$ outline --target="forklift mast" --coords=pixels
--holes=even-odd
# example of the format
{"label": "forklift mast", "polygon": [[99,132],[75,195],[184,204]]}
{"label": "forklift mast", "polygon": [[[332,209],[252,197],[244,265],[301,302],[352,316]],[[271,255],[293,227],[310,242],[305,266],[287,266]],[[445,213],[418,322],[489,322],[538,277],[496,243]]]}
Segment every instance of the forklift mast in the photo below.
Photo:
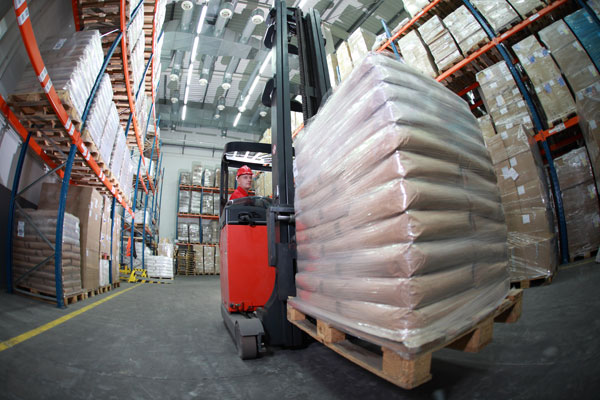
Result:
{"label": "forklift mast", "polygon": [[[275,71],[274,77],[267,83],[262,98],[263,105],[271,108],[273,206],[269,208],[267,219],[269,264],[276,268],[275,286],[272,294],[264,308],[260,309],[257,313],[265,328],[269,344],[290,347],[302,345],[301,332],[287,321],[286,305],[288,297],[296,295],[295,276],[297,268],[296,261],[294,202],[293,151],[291,129],[291,111],[302,112],[305,122],[315,115],[330,89],[324,42],[321,30],[321,21],[318,12],[312,9],[306,13],[297,8],[287,8],[284,0],[277,0],[267,19],[268,26],[264,41],[265,47],[274,49]],[[290,54],[299,56],[300,70],[300,92],[303,101],[299,103],[291,98],[289,59]],[[292,43],[294,36],[297,40],[298,47]]]}

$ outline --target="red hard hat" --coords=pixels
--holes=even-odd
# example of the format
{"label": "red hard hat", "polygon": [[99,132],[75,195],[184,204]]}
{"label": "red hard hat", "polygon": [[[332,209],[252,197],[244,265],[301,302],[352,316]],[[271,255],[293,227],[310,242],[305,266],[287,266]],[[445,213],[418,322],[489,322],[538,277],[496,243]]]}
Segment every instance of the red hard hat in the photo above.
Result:
{"label": "red hard hat", "polygon": [[246,165],[243,165],[245,166],[240,167],[237,172],[236,178],[242,175],[251,175],[253,174],[251,169]]}

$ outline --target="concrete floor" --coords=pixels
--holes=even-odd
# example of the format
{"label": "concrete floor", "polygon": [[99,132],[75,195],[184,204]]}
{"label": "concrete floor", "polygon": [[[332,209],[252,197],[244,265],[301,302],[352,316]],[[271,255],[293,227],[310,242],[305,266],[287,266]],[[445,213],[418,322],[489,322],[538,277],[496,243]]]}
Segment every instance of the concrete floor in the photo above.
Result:
{"label": "concrete floor", "polygon": [[[517,399],[596,399],[600,390],[600,266],[590,260],[563,267],[552,285],[525,290],[523,317],[517,324],[495,324],[494,341],[478,354],[467,354],[445,349],[434,353],[432,365],[433,380],[412,391],[403,390],[367,372],[316,342],[301,350],[274,349],[261,359],[242,361],[236,355],[233,343],[222,322],[218,307],[220,294],[218,277],[177,277],[172,285],[140,285],[68,321],[0,353],[0,399],[254,399]],[[121,288],[60,310],[51,305],[16,295],[0,294],[0,342],[9,339],[130,287],[125,283]]]}

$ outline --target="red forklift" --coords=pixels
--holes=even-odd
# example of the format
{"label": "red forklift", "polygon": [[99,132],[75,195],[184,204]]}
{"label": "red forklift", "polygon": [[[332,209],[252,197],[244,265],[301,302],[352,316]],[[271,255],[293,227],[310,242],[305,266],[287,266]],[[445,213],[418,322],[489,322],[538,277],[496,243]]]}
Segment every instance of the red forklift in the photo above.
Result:
{"label": "red forklift", "polygon": [[[296,295],[295,281],[296,265],[294,206],[293,152],[291,129],[291,111],[302,112],[305,121],[314,116],[331,89],[330,84],[320,17],[314,9],[305,13],[300,9],[286,7],[285,1],[276,0],[274,8],[270,12],[266,22],[268,26],[264,39],[265,48],[274,50],[275,75],[266,83],[261,102],[271,109],[272,144],[241,142],[230,142],[225,147],[222,159],[220,181],[220,208],[221,312],[225,325],[232,336],[239,356],[243,359],[255,358],[266,351],[266,346],[299,347],[304,343],[304,334],[287,320],[286,304],[288,297]],[[228,201],[228,168],[238,168],[246,164],[255,171],[272,171],[273,198],[254,196]],[[289,57],[297,57],[300,71],[300,84],[291,84]],[[302,101],[291,100],[301,94]]]}

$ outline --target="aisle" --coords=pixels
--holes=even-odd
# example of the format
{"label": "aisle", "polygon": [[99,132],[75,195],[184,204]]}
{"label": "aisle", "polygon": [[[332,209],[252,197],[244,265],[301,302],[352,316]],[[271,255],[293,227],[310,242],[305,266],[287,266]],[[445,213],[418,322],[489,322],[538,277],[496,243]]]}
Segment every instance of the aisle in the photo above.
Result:
{"label": "aisle", "polygon": [[[172,285],[140,285],[60,325],[0,353],[0,398],[19,399],[101,398],[106,399],[365,399],[432,399],[441,399],[590,398],[599,389],[600,323],[600,301],[596,294],[600,279],[600,266],[588,263],[561,271],[553,285],[525,291],[523,318],[515,325],[495,324],[494,342],[479,354],[466,354],[445,350],[435,353],[432,366],[433,380],[414,391],[404,391],[348,362],[316,342],[301,351],[275,349],[263,358],[244,362],[237,357],[231,340],[221,320],[218,306],[220,293],[218,276],[177,277]],[[44,303],[2,293],[0,297],[0,340],[5,340],[90,304],[82,301],[64,312]],[[131,286],[126,284],[112,294]]]}

